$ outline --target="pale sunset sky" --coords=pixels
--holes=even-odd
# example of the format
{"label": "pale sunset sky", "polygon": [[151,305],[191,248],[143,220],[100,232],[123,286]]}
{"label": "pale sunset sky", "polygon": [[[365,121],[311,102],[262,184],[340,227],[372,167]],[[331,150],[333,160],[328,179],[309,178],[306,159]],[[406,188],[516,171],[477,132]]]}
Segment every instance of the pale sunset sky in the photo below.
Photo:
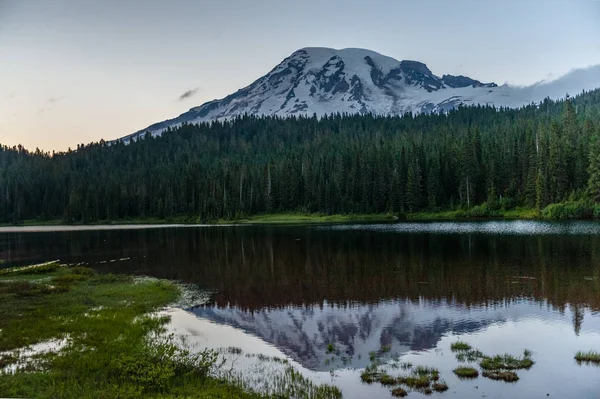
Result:
{"label": "pale sunset sky", "polygon": [[411,59],[425,62],[435,74],[463,74],[482,81],[520,85],[556,78],[574,69],[600,64],[600,0],[462,0],[214,0],[0,0],[0,143],[6,145],[22,144],[29,149],[63,150],[81,143],[118,138],[165,119],[174,117],[207,101],[224,97],[260,77],[293,52],[301,47],[367,48],[397,59]]}

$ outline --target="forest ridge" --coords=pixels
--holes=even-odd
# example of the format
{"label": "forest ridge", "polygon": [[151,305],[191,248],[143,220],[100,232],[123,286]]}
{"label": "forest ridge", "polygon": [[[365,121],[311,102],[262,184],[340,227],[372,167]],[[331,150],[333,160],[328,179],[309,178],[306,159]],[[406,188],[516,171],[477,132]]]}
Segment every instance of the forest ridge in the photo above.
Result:
{"label": "forest ridge", "polygon": [[169,218],[180,216],[199,222],[238,218],[263,213],[297,212],[308,213],[390,213],[433,212],[462,209],[467,216],[492,216],[501,211],[519,207],[537,210],[544,217],[600,217],[600,159],[600,89],[559,101],[546,100],[516,110],[483,106],[461,107],[443,114],[404,115],[399,117],[382,117],[371,115],[333,115],[322,117],[295,117],[287,118],[243,116],[231,120],[170,128],[160,137],[147,136],[129,144],[101,142],[78,146],[74,151],[51,153],[4,146],[0,150],[0,223],[14,223],[29,219],[43,220],[60,219],[70,224],[133,218]]}

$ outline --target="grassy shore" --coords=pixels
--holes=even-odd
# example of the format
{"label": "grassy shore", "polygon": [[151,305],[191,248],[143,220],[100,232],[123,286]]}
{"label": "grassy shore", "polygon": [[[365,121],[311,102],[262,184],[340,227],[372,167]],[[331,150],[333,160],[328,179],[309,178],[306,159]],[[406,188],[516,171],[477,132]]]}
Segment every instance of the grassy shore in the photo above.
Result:
{"label": "grassy shore", "polygon": [[[0,270],[0,397],[79,398],[260,398],[277,396],[244,389],[239,383],[213,377],[219,354],[213,351],[191,352],[174,344],[174,337],[166,334],[164,326],[170,319],[151,315],[157,310],[175,300],[180,294],[180,288],[173,283],[151,279],[136,279],[130,276],[97,275],[91,269],[79,267],[71,268],[52,263],[36,267]],[[292,381],[282,381],[282,389],[295,389],[305,393],[307,398],[338,398],[342,396],[335,387],[316,386],[296,376]],[[64,346],[57,352],[25,354],[24,348],[36,344],[62,341]],[[18,369],[14,373],[6,371],[11,367]]]}
{"label": "grassy shore", "polygon": [[467,209],[432,211],[425,211],[409,213],[357,214],[335,214],[331,215],[316,213],[284,213],[260,214],[241,218],[213,220],[206,222],[194,216],[175,216],[168,218],[133,218],[91,222],[87,223],[79,222],[69,222],[58,220],[26,220],[16,224],[26,226],[65,225],[134,225],[147,224],[151,225],[168,224],[306,224],[333,223],[370,223],[400,221],[457,220],[492,220],[497,219],[534,220],[578,220],[600,218],[600,207],[581,202],[566,202],[558,204],[552,204],[541,210],[530,208],[497,209],[489,207],[486,203]]}
{"label": "grassy shore", "polygon": [[480,212],[477,207],[468,210],[458,210],[431,212],[417,212],[407,214],[406,219],[418,221],[423,220],[476,220],[499,219],[517,219],[526,220],[541,219],[538,209],[523,208],[519,208],[507,210],[503,210],[489,211],[485,213]]}
{"label": "grassy shore", "polygon": [[281,214],[265,214],[252,216],[244,219],[234,220],[220,220],[216,223],[223,224],[295,224],[328,223],[354,223],[377,222],[388,222],[397,220],[397,217],[391,214],[336,214],[332,215],[314,214],[286,213]]}

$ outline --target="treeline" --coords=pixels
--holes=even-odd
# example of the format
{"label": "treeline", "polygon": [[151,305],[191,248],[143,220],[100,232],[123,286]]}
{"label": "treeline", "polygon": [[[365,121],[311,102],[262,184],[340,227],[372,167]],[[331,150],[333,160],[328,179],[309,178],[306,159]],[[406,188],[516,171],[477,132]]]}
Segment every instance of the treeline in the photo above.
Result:
{"label": "treeline", "polygon": [[584,217],[593,217],[595,201],[600,201],[600,89],[560,101],[547,100],[515,110],[484,106],[462,107],[446,114],[393,117],[334,115],[318,119],[314,117],[286,118],[245,116],[231,121],[186,125],[165,131],[161,137],[147,136],[130,144],[101,142],[78,146],[76,150],[58,153],[31,152],[21,147],[1,147],[0,152],[0,222],[9,223],[29,219],[62,219],[67,222],[89,222],[115,219],[184,216],[196,221],[227,219],[268,212],[373,213],[431,211],[475,208],[483,212],[519,207],[534,208],[559,214],[567,208],[547,205],[566,202]]}

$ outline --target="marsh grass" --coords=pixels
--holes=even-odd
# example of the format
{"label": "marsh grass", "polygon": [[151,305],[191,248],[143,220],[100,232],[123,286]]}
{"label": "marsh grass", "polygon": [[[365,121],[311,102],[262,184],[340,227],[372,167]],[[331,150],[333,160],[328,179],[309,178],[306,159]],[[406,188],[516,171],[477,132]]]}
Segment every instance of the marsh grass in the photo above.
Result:
{"label": "marsh grass", "polygon": [[474,349],[469,349],[471,350],[456,352],[456,359],[460,362],[474,362],[479,360],[485,357],[485,354],[478,350]]}
{"label": "marsh grass", "polygon": [[467,351],[471,350],[471,346],[465,342],[461,341],[457,341],[457,342],[452,343],[450,347],[452,352],[460,352]]}
{"label": "marsh grass", "polygon": [[592,351],[585,352],[581,351],[578,351],[575,356],[575,360],[579,363],[591,363],[600,365],[600,352]]}
{"label": "marsh grass", "polygon": [[408,392],[404,389],[400,387],[397,387],[391,391],[392,396],[397,397],[406,397],[408,394]]}
{"label": "marsh grass", "polygon": [[480,367],[485,370],[511,370],[528,369],[532,367],[535,362],[528,356],[519,357],[515,357],[509,354],[505,354],[503,355],[498,355],[491,357],[484,357],[480,363]]}
{"label": "marsh grass", "polygon": [[[67,339],[67,345],[58,353],[47,353],[14,374],[0,374],[0,396],[16,397],[79,398],[164,398],[187,397],[212,398],[239,398],[288,397],[290,393],[306,398],[341,398],[341,392],[335,387],[315,385],[291,368],[269,381],[273,387],[269,394],[254,392],[233,381],[215,377],[214,369],[220,365],[216,351],[191,352],[175,344],[175,336],[166,334],[165,325],[170,318],[150,316],[153,312],[177,299],[181,292],[175,284],[161,280],[137,279],[128,276],[98,275],[88,268],[70,268],[53,265],[29,271],[7,269],[2,271],[2,276],[10,276],[10,280],[0,281],[0,352],[12,351],[52,339]],[[22,360],[2,355],[3,366]],[[30,279],[32,275],[44,276],[43,280]]]}
{"label": "marsh grass", "polygon": [[491,370],[486,370],[481,374],[485,377],[494,380],[501,380],[507,382],[515,382],[519,380],[518,376],[515,372],[511,371]]}
{"label": "marsh grass", "polygon": [[480,375],[479,374],[478,370],[472,367],[466,367],[462,366],[454,369],[453,372],[460,378],[467,379],[471,379],[476,378]]}
{"label": "marsh grass", "polygon": [[332,343],[328,343],[326,348],[326,352],[327,354],[331,354],[336,352],[336,348],[334,344]]}
{"label": "marsh grass", "polygon": [[437,392],[444,392],[449,389],[447,384],[445,382],[441,381],[440,381],[432,384],[432,389]]}

